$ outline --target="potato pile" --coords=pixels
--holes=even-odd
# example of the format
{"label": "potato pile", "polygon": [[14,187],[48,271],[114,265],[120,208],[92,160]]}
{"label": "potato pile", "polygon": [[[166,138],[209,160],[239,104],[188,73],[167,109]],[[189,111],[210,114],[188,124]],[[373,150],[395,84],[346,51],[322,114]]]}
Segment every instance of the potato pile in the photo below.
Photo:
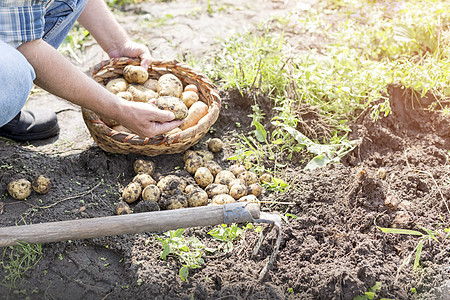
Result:
{"label": "potato pile", "polygon": [[10,196],[17,200],[23,200],[30,196],[33,190],[34,191],[39,194],[44,194],[48,193],[51,187],[51,182],[49,178],[44,175],[39,175],[34,178],[32,182],[25,178],[20,178],[12,180],[8,183],[7,189]]}
{"label": "potato pile", "polygon": [[[123,77],[119,78],[115,78],[106,83],[106,89],[123,99],[130,101],[142,102],[154,105],[160,109],[172,111],[176,120],[180,120],[184,119],[184,123],[174,130],[165,134],[172,134],[189,128],[197,124],[200,119],[208,113],[208,105],[199,100],[199,94],[196,85],[189,84],[183,87],[181,80],[171,73],[165,74],[156,79],[150,78],[147,70],[140,66],[128,65],[123,70]],[[131,131],[114,120],[102,117],[101,120],[108,126],[117,131],[122,132],[132,133]]]}
{"label": "potato pile", "polygon": [[[136,212],[164,210],[211,205],[221,205],[238,201],[245,202],[257,202],[262,192],[261,182],[271,181],[271,176],[265,173],[258,177],[256,173],[247,170],[242,166],[236,164],[225,170],[214,160],[214,153],[207,150],[187,150],[183,156],[186,171],[193,175],[192,183],[181,177],[174,175],[160,176],[154,173],[155,167],[153,162],[140,159],[135,161],[134,168],[136,175],[132,181],[123,189],[122,200],[116,207],[116,214],[123,214],[132,212],[127,204],[137,203],[132,211]],[[222,141],[215,138],[213,144],[220,144],[220,150],[223,145]]]}

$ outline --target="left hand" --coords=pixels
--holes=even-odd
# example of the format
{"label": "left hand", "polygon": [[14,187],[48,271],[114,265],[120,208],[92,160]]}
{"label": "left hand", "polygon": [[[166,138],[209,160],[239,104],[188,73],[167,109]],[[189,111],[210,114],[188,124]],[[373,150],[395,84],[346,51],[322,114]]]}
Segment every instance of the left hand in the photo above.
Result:
{"label": "left hand", "polygon": [[147,69],[152,62],[152,58],[149,51],[148,47],[142,44],[137,43],[132,41],[126,41],[122,46],[109,52],[108,54],[110,58],[125,57],[130,57],[134,58],[137,57],[141,58],[141,66]]}

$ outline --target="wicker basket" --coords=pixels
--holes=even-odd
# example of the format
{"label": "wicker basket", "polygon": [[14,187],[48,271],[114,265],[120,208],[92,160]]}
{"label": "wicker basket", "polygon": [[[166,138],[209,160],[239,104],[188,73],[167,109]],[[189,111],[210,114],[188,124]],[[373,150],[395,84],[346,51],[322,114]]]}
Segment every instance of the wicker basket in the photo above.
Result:
{"label": "wicker basket", "polygon": [[[159,135],[152,138],[142,138],[134,134],[116,131],[107,126],[100,118],[97,114],[90,110],[82,108],[82,115],[88,129],[92,137],[99,147],[108,152],[124,154],[133,153],[150,156],[165,154],[181,153],[197,143],[208,131],[217,119],[220,111],[220,98],[212,82],[203,75],[197,72],[188,66],[175,60],[162,60],[160,61],[154,61],[148,70],[149,78],[156,79],[167,73],[172,73],[180,79],[184,86],[189,84],[193,84],[197,86],[199,94],[199,101],[202,101],[209,106],[208,113],[194,126],[186,129],[178,133],[167,135]],[[93,78],[103,86],[111,79],[122,76],[124,67],[128,65],[140,65],[140,59],[119,58],[103,61],[95,66],[94,65]]]}

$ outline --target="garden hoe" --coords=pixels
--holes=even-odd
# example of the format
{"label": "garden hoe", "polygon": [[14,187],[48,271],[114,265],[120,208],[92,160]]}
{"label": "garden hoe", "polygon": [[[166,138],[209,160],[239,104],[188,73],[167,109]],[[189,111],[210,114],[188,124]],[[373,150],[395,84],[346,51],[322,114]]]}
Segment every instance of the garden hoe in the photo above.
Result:
{"label": "garden hoe", "polygon": [[0,247],[14,246],[22,242],[29,243],[43,243],[117,235],[145,232],[162,232],[181,228],[210,226],[222,224],[242,223],[247,222],[266,223],[270,224],[261,233],[260,237],[254,248],[252,255],[256,255],[269,232],[275,227],[277,231],[277,239],[275,248],[264,268],[260,273],[259,279],[261,282],[272,265],[278,252],[281,240],[281,219],[279,215],[260,212],[258,204],[245,202],[238,202],[219,206],[208,206],[132,214],[84,219],[15,226],[0,228]]}

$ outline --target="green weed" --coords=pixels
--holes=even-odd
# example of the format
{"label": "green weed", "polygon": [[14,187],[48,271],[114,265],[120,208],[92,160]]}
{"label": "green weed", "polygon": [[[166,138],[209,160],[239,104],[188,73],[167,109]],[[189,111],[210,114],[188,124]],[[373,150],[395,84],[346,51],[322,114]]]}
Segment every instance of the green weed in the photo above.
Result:
{"label": "green weed", "polygon": [[161,253],[161,259],[166,260],[168,255],[172,255],[180,261],[182,265],[179,271],[179,275],[183,281],[186,281],[189,274],[189,270],[198,268],[205,263],[202,257],[204,251],[214,252],[214,249],[207,248],[196,238],[192,238],[188,240],[183,237],[184,229],[177,229],[165,233],[167,238],[156,237],[162,244],[163,249]]}
{"label": "green weed", "polygon": [[15,246],[10,246],[4,249],[1,262],[0,260],[0,269],[4,275],[3,279],[0,283],[0,285],[13,289],[17,289],[17,281],[21,279],[24,274],[38,263],[42,257],[42,244],[31,244],[22,242]]}
{"label": "green weed", "polygon": [[[242,237],[247,229],[253,229],[254,227],[252,223],[248,223],[245,227],[241,228],[236,224],[228,226],[225,223],[209,231],[208,234],[224,243],[223,245],[219,246],[219,249],[223,248],[224,253],[228,253],[232,251],[234,247],[233,242]],[[255,230],[259,231],[262,229],[258,228]]]}

